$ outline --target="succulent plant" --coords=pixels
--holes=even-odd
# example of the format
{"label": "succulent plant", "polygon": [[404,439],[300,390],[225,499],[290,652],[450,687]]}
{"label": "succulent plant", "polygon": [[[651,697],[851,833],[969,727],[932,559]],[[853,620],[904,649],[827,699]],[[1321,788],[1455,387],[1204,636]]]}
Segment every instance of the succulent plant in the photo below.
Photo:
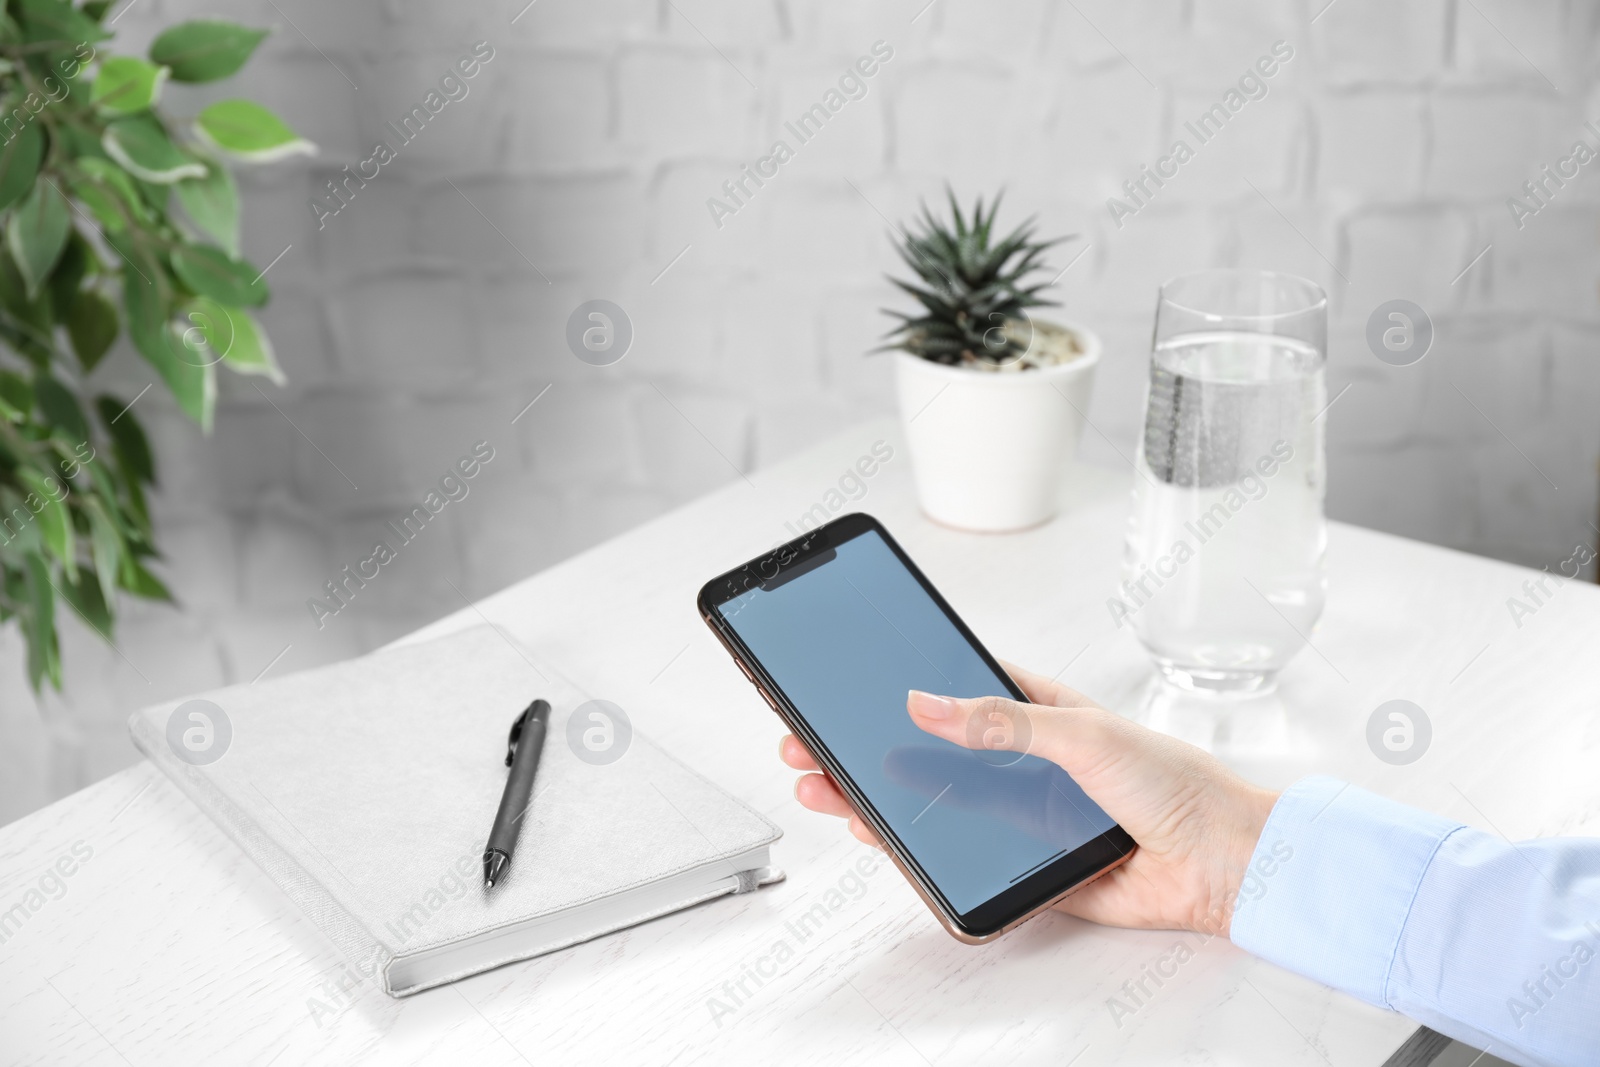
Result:
{"label": "succulent plant", "polygon": [[1024,309],[1055,304],[1036,295],[1052,283],[1029,284],[1031,276],[1046,269],[1041,260],[1046,250],[1072,237],[1036,241],[1034,220],[1030,218],[1001,240],[993,241],[993,227],[1002,196],[997,194],[987,208],[980,196],[974,203],[970,216],[964,216],[952,190],[947,190],[951,219],[939,219],[923,204],[919,231],[903,233],[896,249],[922,284],[890,277],[890,281],[914,297],[922,307],[919,315],[884,309],[901,322],[889,335],[885,348],[902,350],[937,363],[995,369],[1018,364],[1028,350],[1032,331]]}

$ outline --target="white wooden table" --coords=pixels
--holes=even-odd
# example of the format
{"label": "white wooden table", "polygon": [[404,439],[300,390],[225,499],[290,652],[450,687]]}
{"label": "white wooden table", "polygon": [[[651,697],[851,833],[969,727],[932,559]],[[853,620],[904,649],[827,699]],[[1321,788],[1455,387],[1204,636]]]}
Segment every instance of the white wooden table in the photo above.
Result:
{"label": "white wooden table", "polygon": [[[1104,606],[1117,578],[1130,472],[1081,467],[1072,472],[1068,512],[1043,528],[1008,536],[972,536],[934,526],[918,514],[894,424],[871,424],[721,490],[440,621],[418,637],[489,619],[560,664],[594,695],[620,703],[640,729],[785,827],[775,851],[788,882],[398,1002],[359,982],[335,951],[231,842],[146,762],[0,830],[0,913],[21,901],[38,903],[0,946],[0,1064],[548,1063],[1245,1064],[1379,1067],[1417,1030],[1414,1024],[1253,959],[1224,941],[1210,941],[1134,1016],[1115,1023],[1106,998],[1185,935],[1105,929],[1050,913],[989,947],[962,947],[943,932],[892,868],[881,864],[854,898],[836,893],[865,852],[832,820],[801,810],[775,750],[781,726],[695,616],[694,593],[706,578],[792,535],[788,530],[880,438],[896,450],[853,506],[882,518],[992,650],[1205,743],[1256,779],[1279,786],[1316,769],[1513,838],[1592,831],[1600,814],[1600,678],[1593,669],[1600,591],[1568,584],[1517,628],[1505,604],[1533,572],[1338,524],[1330,531],[1328,606],[1314,641],[1287,669],[1278,694],[1223,716],[1148,700],[1149,664],[1127,630],[1116,630]],[[1386,766],[1366,748],[1365,721],[1378,703],[1400,696],[1422,705],[1434,723],[1433,747],[1413,766]],[[729,988],[782,941],[792,952],[777,974],[736,997]],[[62,880],[60,897],[26,895],[73,846],[91,855]],[[789,923],[817,903],[836,903],[823,927],[801,940]]]}

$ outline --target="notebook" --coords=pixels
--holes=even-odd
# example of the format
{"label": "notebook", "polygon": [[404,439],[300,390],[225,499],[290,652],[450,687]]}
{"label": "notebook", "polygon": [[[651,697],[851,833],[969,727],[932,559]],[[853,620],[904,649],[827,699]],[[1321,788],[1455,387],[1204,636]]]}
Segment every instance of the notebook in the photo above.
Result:
{"label": "notebook", "polygon": [[[229,834],[353,963],[398,997],[559,949],[729,894],[746,893],[783,877],[769,862],[769,847],[782,833],[774,824],[664,752],[497,629],[485,626],[275,680],[235,686],[134,712],[129,724],[135,744]],[[535,696],[550,700],[553,711],[533,793],[507,880],[484,890],[480,857],[506,780],[505,754],[510,724]]]}

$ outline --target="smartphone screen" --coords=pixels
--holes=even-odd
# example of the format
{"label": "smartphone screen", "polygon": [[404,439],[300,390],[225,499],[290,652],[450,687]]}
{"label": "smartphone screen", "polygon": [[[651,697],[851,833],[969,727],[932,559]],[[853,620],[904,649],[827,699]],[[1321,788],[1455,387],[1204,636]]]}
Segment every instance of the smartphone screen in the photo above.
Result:
{"label": "smartphone screen", "polygon": [[851,536],[833,540],[827,550],[792,568],[781,580],[763,582],[713,607],[863,793],[951,909],[960,915],[973,912],[1116,826],[1060,767],[1040,757],[991,749],[968,749],[923,732],[910,719],[906,706],[911,688],[954,697],[1010,696],[1015,689],[985,657],[872,524]]}

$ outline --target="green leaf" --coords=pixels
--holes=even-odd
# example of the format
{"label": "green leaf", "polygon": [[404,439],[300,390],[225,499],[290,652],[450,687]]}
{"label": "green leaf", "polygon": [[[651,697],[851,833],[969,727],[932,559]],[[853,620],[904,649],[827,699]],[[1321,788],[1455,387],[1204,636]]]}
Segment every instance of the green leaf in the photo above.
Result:
{"label": "green leaf", "polygon": [[150,114],[139,114],[115,120],[109,123],[101,143],[109,157],[136,177],[155,184],[169,185],[185,178],[204,177],[206,170],[203,164],[183,154],[171,141],[161,123]]}
{"label": "green leaf", "polygon": [[23,277],[14,257],[9,254],[0,254],[0,305],[7,314],[0,316],[0,336],[21,355],[40,368],[48,367],[53,351],[53,321],[48,290],[44,290],[32,299],[26,298]]}
{"label": "green leaf", "polygon": [[133,268],[147,284],[157,285],[160,293],[170,299],[172,283],[170,272],[161,258],[156,236],[142,229],[128,229],[122,232],[103,234],[107,243],[117,255],[114,265],[123,272]]}
{"label": "green leaf", "polygon": [[115,194],[102,186],[84,181],[76,183],[72,186],[72,193],[88,210],[100,227],[108,232],[122,229],[126,224],[123,213],[118,210],[118,200]]}
{"label": "green leaf", "polygon": [[56,126],[52,133],[53,139],[62,146],[65,155],[81,162],[88,159],[109,160],[104,150],[100,133],[93,127],[81,127],[76,125]]}
{"label": "green leaf", "polygon": [[37,182],[30,193],[12,213],[6,228],[7,244],[21,272],[28,298],[34,299],[65,247],[71,224],[70,210],[63,196],[53,184],[46,180]]}
{"label": "green leaf", "polygon": [[118,577],[118,582],[121,587],[141,597],[170,601],[174,599],[166,586],[146,569],[131,555],[124,555]]}
{"label": "green leaf", "polygon": [[182,245],[171,253],[172,267],[178,278],[194,292],[225,304],[240,306],[260,306],[269,299],[268,289],[253,266],[242,260],[231,259],[218,250],[204,246]]}
{"label": "green leaf", "polygon": [[111,36],[93,20],[62,0],[18,0],[12,6],[23,29],[24,42],[31,43],[58,41],[69,45],[105,40]]}
{"label": "green leaf", "polygon": [[153,62],[171,67],[173,79],[185,82],[206,82],[228,77],[239,70],[270,31],[254,29],[223,21],[209,20],[192,20],[174,26],[161,33],[150,46],[149,54]]}
{"label": "green leaf", "polygon": [[114,343],[120,328],[115,306],[99,292],[80,292],[66,324],[72,345],[85,374],[91,373]]}
{"label": "green leaf", "polygon": [[54,454],[53,458],[56,472],[66,483],[70,489],[78,488],[77,477],[91,465],[96,454],[95,450],[86,437],[73,441],[70,434],[63,432],[55,432],[47,442]]}
{"label": "green leaf", "polygon": [[115,0],[88,0],[80,9],[84,14],[98,22],[102,19]]}
{"label": "green leaf", "polygon": [[0,484],[0,517],[7,521],[7,538],[0,541],[0,550],[12,550],[1,554],[36,553],[42,556],[45,550],[37,525],[33,520],[33,513],[24,502],[26,488],[19,485],[20,491]]}
{"label": "green leaf", "polygon": [[223,354],[225,364],[238,373],[264,376],[280,387],[287,383],[287,379],[277,362],[268,337],[257,321],[248,313],[236,308],[223,309],[231,317],[234,334],[232,346]]}
{"label": "green leaf", "polygon": [[103,60],[90,92],[90,102],[103,110],[118,114],[131,114],[148,110],[159,101],[162,86],[171,72],[167,67],[156,65],[134,57],[114,56]]}
{"label": "green leaf", "polygon": [[72,189],[75,196],[89,207],[91,212],[106,231],[115,232],[125,229],[129,222],[148,223],[152,217],[135,179],[119,165],[106,158],[85,156],[77,161],[81,176],[73,182]]}
{"label": "green leaf", "polygon": [[170,322],[171,296],[161,271],[146,279],[129,266],[123,277],[123,295],[130,336],[137,350],[157,370],[172,392],[180,408],[208,434],[211,428],[216,394],[214,366],[191,355]]}
{"label": "green leaf", "polygon": [[[122,485],[127,497],[126,504],[126,511],[137,531],[139,543],[145,546],[153,544],[154,539],[153,528],[143,487],[137,480],[129,479]],[[130,548],[134,540],[130,537]]]}
{"label": "green leaf", "polygon": [[57,323],[65,324],[77,300],[82,282],[93,260],[93,252],[81,235],[74,229],[69,234],[68,242],[48,280],[48,286],[53,313]]}
{"label": "green leaf", "polygon": [[91,495],[88,499],[99,501],[118,528],[128,551],[133,551],[133,546],[143,535],[143,529],[125,514],[120,497],[125,493],[131,496],[138,492],[138,486],[122,468],[114,469],[111,464],[96,461],[99,456],[91,456],[91,460],[83,465],[88,473],[96,495]]}
{"label": "green leaf", "polygon": [[15,372],[0,370],[0,414],[12,421],[22,421],[32,409],[33,403],[32,387],[28,379]]}
{"label": "green leaf", "polygon": [[24,630],[27,636],[29,679],[36,692],[45,677],[50,677],[59,689],[60,682],[59,652],[54,624],[54,591],[44,559],[39,555],[30,553],[25,558],[25,584],[28,600],[28,609],[24,618]]}
{"label": "green leaf", "polygon": [[0,147],[0,211],[9,207],[33,187],[43,155],[44,137],[37,124],[30,122]]}
{"label": "green leaf", "polygon": [[89,517],[91,541],[91,553],[103,600],[108,605],[114,603],[116,583],[123,549],[121,536],[116,524],[101,501],[90,496],[85,505]]}
{"label": "green leaf", "polygon": [[153,271],[141,268],[137,259],[130,258],[123,272],[122,298],[130,338],[136,349],[160,374],[179,399],[180,407],[185,407],[183,397],[194,393],[183,366],[168,346],[167,325],[171,310],[172,294],[166,275],[158,268]]}
{"label": "green leaf", "polygon": [[207,297],[198,297],[183,308],[180,317],[191,324],[185,331],[185,340],[192,350],[204,352],[212,362],[221,361],[238,373],[265,376],[279,386],[286,384],[287,379],[278,365],[266,334],[248,313],[236,307],[227,307]]}
{"label": "green leaf", "polygon": [[215,364],[221,362],[233,347],[235,338],[234,321],[227,308],[209,297],[199,296],[190,300],[179,309],[174,327],[180,334],[188,359],[198,364]]}
{"label": "green leaf", "polygon": [[62,383],[47,375],[41,375],[35,379],[33,387],[38,408],[49,424],[67,432],[73,444],[88,442],[89,429],[76,397]]}
{"label": "green leaf", "polygon": [[232,99],[214,103],[200,112],[196,122],[196,129],[201,138],[223,151],[250,162],[270,162],[298,154],[313,154],[316,150],[314,145],[300,138],[271,111],[249,100]]}
{"label": "green leaf", "polygon": [[175,188],[179,201],[190,218],[201,231],[214,239],[231,258],[239,256],[239,206],[237,188],[230,172],[221,164],[211,164],[204,178],[187,179],[176,184]]}
{"label": "green leaf", "polygon": [[[41,506],[35,514],[41,537],[45,545],[62,563],[69,577],[75,579],[77,574],[75,533],[70,514],[65,503],[65,485],[55,478],[56,491],[52,492],[45,476],[31,467],[19,467],[16,472],[18,479],[30,492],[29,501],[38,500]],[[28,510],[33,511],[33,503],[27,503]]]}
{"label": "green leaf", "polygon": [[158,251],[151,247],[152,236],[141,230],[128,229],[118,232],[108,232],[101,234],[117,256],[115,263],[124,277],[131,272],[146,286],[155,286],[154,294],[160,296],[170,306],[172,287],[170,271],[159,256]]}
{"label": "green leaf", "polygon": [[[207,363],[197,366],[182,357],[174,357],[178,368],[176,374],[166,378],[180,407],[200,428],[205,435],[210,435],[213,429],[217,390],[217,377],[215,364]],[[170,349],[181,350],[184,344],[170,322],[167,331],[167,343]]]}
{"label": "green leaf", "polygon": [[115,396],[104,394],[96,399],[96,409],[113,442],[113,446],[119,461],[136,480],[149,484],[155,484],[155,473],[151,450],[141,425],[130,408]]}
{"label": "green leaf", "polygon": [[147,208],[156,215],[165,217],[171,192],[171,186],[163,184],[157,184],[134,178],[134,184]]}
{"label": "green leaf", "polygon": [[[110,606],[115,594],[115,572],[112,572],[110,583],[100,575],[81,571],[76,578],[65,583],[61,589],[62,596],[88,625],[104,638],[110,639],[114,622]],[[109,583],[111,588],[111,595],[107,596],[105,590]]]}

